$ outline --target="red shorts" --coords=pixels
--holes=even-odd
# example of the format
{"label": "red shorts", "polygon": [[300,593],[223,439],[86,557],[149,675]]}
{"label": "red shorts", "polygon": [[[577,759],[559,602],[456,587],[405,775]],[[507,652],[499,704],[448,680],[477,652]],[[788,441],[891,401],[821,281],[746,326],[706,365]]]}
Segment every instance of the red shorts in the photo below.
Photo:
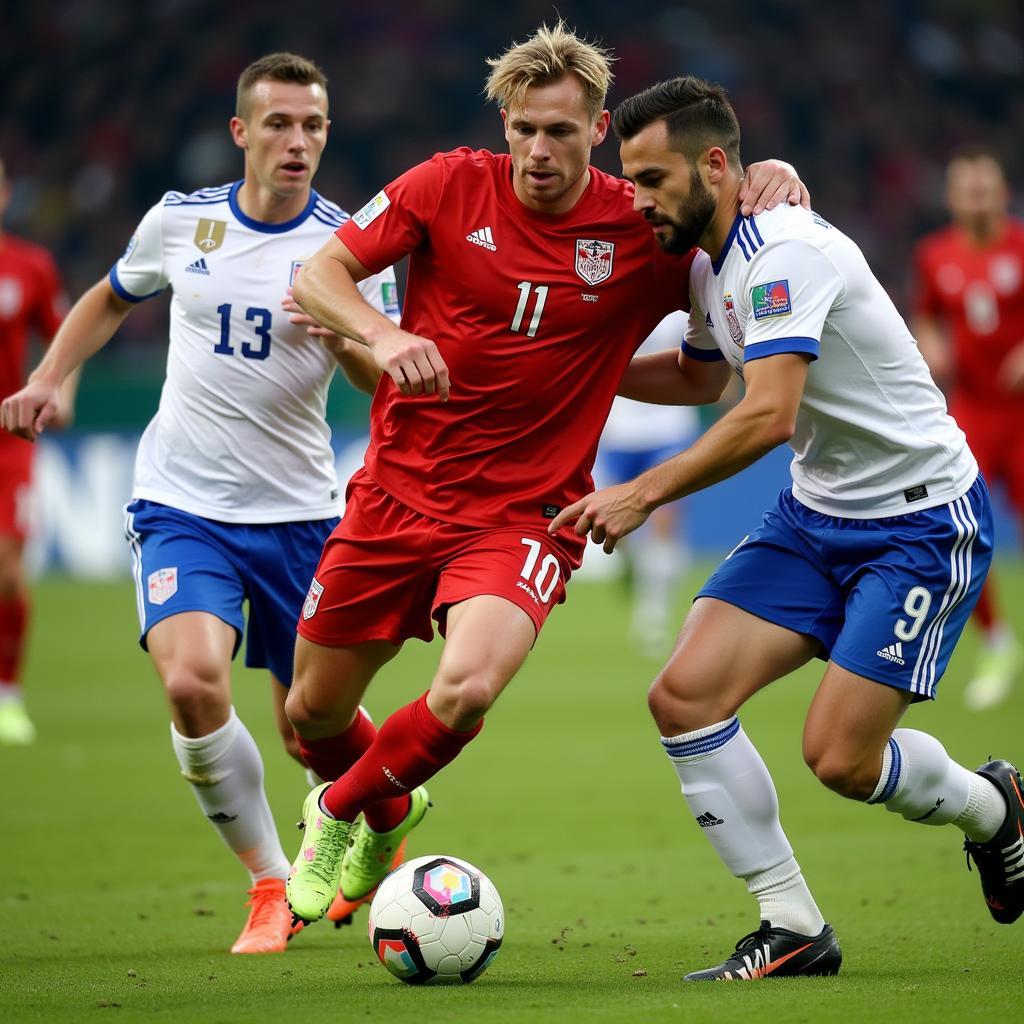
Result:
{"label": "red shorts", "polygon": [[950,411],[965,434],[983,475],[990,484],[1001,481],[1013,506],[1019,514],[1024,514],[1024,406],[1020,409],[994,404],[982,404],[954,395],[950,403]]}
{"label": "red shorts", "polygon": [[0,535],[14,536],[24,540],[29,532],[32,465],[35,450],[33,444],[0,431]]}
{"label": "red shorts", "polygon": [[444,636],[447,608],[469,598],[487,594],[503,597],[529,614],[538,633],[552,607],[565,600],[565,582],[579,563],[539,526],[485,528],[446,523],[415,512],[378,486],[362,469],[350,481],[344,518],[327,540],[298,624],[298,634],[319,645],[339,647],[380,639],[398,644],[409,638],[433,640],[432,617]]}

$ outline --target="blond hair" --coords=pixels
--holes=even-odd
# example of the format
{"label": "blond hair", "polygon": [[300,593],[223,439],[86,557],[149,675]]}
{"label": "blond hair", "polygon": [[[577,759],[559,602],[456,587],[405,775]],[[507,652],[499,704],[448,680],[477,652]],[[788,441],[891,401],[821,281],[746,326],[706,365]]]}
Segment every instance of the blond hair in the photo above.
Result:
{"label": "blond hair", "polygon": [[532,37],[521,43],[515,43],[499,57],[486,59],[491,69],[485,88],[486,97],[505,109],[522,105],[528,87],[553,84],[572,74],[580,80],[589,113],[595,120],[604,107],[605,97],[613,79],[611,65],[614,59],[609,50],[579,37],[561,19],[552,29],[543,24]]}

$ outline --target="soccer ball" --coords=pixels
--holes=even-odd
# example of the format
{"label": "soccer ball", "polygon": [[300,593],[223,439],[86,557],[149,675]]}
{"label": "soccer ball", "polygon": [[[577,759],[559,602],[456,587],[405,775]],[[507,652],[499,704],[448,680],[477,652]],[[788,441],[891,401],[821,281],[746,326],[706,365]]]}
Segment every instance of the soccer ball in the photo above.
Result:
{"label": "soccer ball", "polygon": [[376,955],[392,974],[409,985],[435,981],[472,983],[485,969],[500,949],[504,932],[504,913],[500,896],[491,881],[473,865],[455,858],[433,855],[410,860],[388,875],[380,884],[369,910],[368,934]]}

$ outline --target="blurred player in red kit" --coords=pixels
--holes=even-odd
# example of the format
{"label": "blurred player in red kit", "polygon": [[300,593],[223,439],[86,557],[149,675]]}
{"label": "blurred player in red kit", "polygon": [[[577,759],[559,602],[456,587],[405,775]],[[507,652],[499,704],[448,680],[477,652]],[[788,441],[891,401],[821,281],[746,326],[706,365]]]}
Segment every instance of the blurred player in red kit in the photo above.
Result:
{"label": "blurred player in red kit", "polygon": [[[370,892],[388,868],[391,852],[428,809],[424,784],[478,734],[484,715],[524,662],[550,610],[563,600],[568,575],[580,566],[584,544],[569,530],[550,538],[546,528],[560,508],[588,489],[598,440],[618,383],[636,348],[667,313],[687,306],[691,255],[662,255],[645,221],[633,211],[632,185],[589,166],[590,149],[604,139],[610,119],[603,102],[611,77],[607,52],[576,37],[560,23],[493,60],[487,93],[501,108],[509,154],[463,149],[435,155],[385,187],[303,267],[295,298],[321,324],[367,344],[384,373],[374,396],[366,464],[350,481],[345,517],[326,544],[299,622],[294,682],[286,707],[308,764],[324,779],[338,780],[310,792],[303,810],[304,843],[288,881],[289,902],[297,918],[321,918],[339,886],[349,900]],[[359,701],[374,675],[410,638],[432,639],[434,620],[447,640],[428,692],[375,727],[359,713]],[[389,263],[409,254],[409,281],[401,327],[385,323],[359,297],[355,284],[382,261]],[[778,199],[801,194],[791,167],[777,172]]]}
{"label": "blurred player in red kit", "polygon": [[[1001,481],[1018,515],[1024,514],[1024,223],[1008,215],[1010,196],[1002,165],[992,150],[978,146],[959,150],[948,162],[945,200],[953,223],[921,239],[915,251],[914,334],[936,381],[947,392],[951,411],[963,430],[988,482]],[[991,572],[974,613],[983,633],[983,645],[974,674],[964,694],[967,705],[978,711],[1005,700],[1024,664],[1024,652],[1013,631],[997,611]]]}
{"label": "blurred player in red kit", "polygon": [[[20,688],[20,671],[27,633],[29,597],[22,557],[28,526],[33,450],[32,444],[0,430],[0,744],[29,744],[37,733],[26,712]],[[3,232],[2,219],[12,192],[0,161],[0,401],[22,387],[30,337],[34,334],[48,344],[61,322],[64,301],[58,271],[50,254],[44,248]],[[63,393],[60,421],[66,423],[71,417],[74,381]]]}

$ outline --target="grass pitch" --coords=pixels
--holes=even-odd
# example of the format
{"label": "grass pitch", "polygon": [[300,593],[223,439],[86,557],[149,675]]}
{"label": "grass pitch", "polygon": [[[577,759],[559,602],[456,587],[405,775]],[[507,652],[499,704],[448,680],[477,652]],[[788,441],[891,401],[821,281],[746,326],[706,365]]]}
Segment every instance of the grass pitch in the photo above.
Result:
{"label": "grass pitch", "polygon": [[[626,645],[627,598],[615,584],[573,584],[568,604],[555,612],[526,667],[489,717],[484,732],[430,787],[435,807],[414,835],[413,851],[463,856],[489,873],[504,898],[507,916],[506,944],[488,972],[469,988],[404,987],[377,965],[365,935],[365,910],[352,928],[311,927],[281,956],[237,957],[226,953],[244,919],[245,876],[201,817],[172,757],[162,693],[147,659],[136,646],[131,588],[48,580],[39,584],[26,690],[41,739],[31,749],[0,748],[0,922],[0,1017],[2,1021],[530,1021],[843,1021],[986,1021],[1020,1018],[1023,965],[1021,930],[995,925],[983,907],[977,877],[967,873],[956,829],[911,826],[893,814],[844,801],[818,785],[800,759],[800,726],[820,668],[812,666],[754,699],[741,718],[776,778],[785,826],[823,912],[840,937],[846,961],[839,978],[682,987],[683,972],[719,961],[757,921],[756,907],[741,883],[728,876],[688,814],[645,708],[646,685],[658,666]],[[979,715],[964,711],[960,695],[975,646],[969,631],[933,704],[912,708],[905,723],[937,734],[953,756],[972,768],[993,755],[1023,759],[1024,687],[1002,708]],[[273,732],[265,676],[238,667],[235,705],[265,752],[268,790],[289,857],[295,850],[304,776],[281,750]],[[368,704],[378,718],[426,689],[439,654],[435,644],[411,643],[371,688]],[[1015,611],[1024,603],[1024,568],[1003,565],[1000,576],[1004,604]]]}

